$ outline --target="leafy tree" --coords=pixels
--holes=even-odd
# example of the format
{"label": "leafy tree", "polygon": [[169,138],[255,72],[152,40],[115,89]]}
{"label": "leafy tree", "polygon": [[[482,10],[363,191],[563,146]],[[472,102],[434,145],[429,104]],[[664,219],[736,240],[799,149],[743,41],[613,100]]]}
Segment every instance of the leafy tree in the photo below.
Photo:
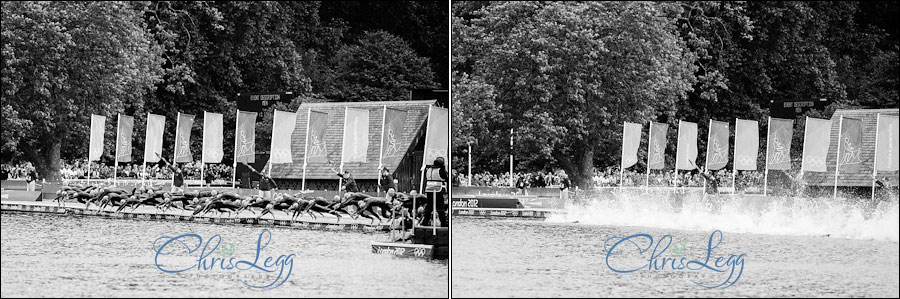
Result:
{"label": "leafy tree", "polygon": [[433,73],[428,66],[428,60],[417,55],[407,42],[400,38],[384,31],[376,31],[363,34],[357,43],[344,45],[331,60],[332,70],[328,75],[331,84],[325,91],[326,96],[347,101],[393,101],[408,98],[409,89],[434,86]]}
{"label": "leafy tree", "polygon": [[[473,75],[484,79],[486,83],[495,86],[507,120],[494,129],[504,133],[514,127],[515,149],[522,169],[565,168],[575,179],[584,182],[591,176],[596,152],[616,152],[619,143],[606,140],[621,140],[621,122],[645,120],[659,111],[666,111],[689,90],[693,80],[695,54],[684,50],[684,41],[677,35],[675,23],[668,15],[677,14],[680,6],[666,3],[604,2],[575,3],[541,2],[494,3],[477,11],[470,23],[473,47]],[[455,105],[460,109],[468,103],[460,102]]]}
{"label": "leafy tree", "polygon": [[[52,180],[58,179],[60,156],[64,143],[80,148],[80,153],[87,153],[87,142],[83,142],[88,134],[90,113],[114,116],[116,112],[143,107],[143,94],[159,80],[161,72],[160,49],[153,40],[137,10],[143,3],[105,2],[2,2],[3,104],[14,111],[4,115],[17,116],[12,123],[31,124],[20,140],[20,148],[27,159],[33,162],[41,175]],[[71,135],[83,136],[72,139]]]}

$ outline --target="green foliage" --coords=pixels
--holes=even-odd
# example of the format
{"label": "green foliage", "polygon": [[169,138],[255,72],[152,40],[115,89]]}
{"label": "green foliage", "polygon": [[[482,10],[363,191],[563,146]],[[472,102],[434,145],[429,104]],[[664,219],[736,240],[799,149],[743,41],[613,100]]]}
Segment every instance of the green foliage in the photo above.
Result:
{"label": "green foliage", "polygon": [[330,83],[326,89],[326,96],[342,99],[348,101],[393,101],[409,98],[408,89],[434,87],[433,73],[428,66],[428,60],[423,57],[419,57],[405,40],[384,31],[365,32],[359,39],[357,43],[347,44],[336,52],[330,63],[333,67],[328,76]]}
{"label": "green foliage", "polygon": [[[436,2],[370,3],[162,1],[135,2],[2,2],[2,80],[3,103],[2,162],[32,160],[45,175],[56,171],[59,159],[86,159],[89,114],[107,115],[104,163],[113,162],[116,119],[118,113],[135,116],[133,158],[139,162],[143,152],[147,112],[167,117],[163,155],[171,156],[177,112],[195,115],[191,146],[195,160],[199,159],[202,140],[203,111],[223,113],[225,129],[225,161],[232,159],[235,117],[237,93],[291,91],[308,101],[387,100],[407,99],[408,91],[404,88],[446,86],[446,75],[441,83],[434,82],[434,69],[447,69],[446,6]],[[270,109],[259,113],[257,145],[262,153],[268,151],[272,113]],[[395,11],[394,15],[369,16],[358,23],[355,16],[375,10]],[[296,109],[300,102],[295,103],[275,109]]]}
{"label": "green foliage", "polygon": [[[479,144],[472,158],[487,170],[497,172],[507,170],[508,143],[496,139],[515,127],[517,165],[522,171],[562,168],[584,175],[591,166],[608,167],[618,165],[623,120],[645,124],[642,148],[646,148],[646,124],[650,121],[670,123],[669,142],[675,142],[678,119],[699,123],[700,136],[705,136],[709,119],[728,121],[738,118],[758,120],[764,138],[771,105],[786,101],[829,99],[830,106],[807,114],[828,119],[836,108],[897,108],[898,48],[895,15],[897,3],[823,2],[778,2],[686,1],[659,3],[453,2],[453,43],[454,93],[473,80],[485,84],[479,89],[495,91],[471,102],[474,107],[496,100],[500,115],[487,120],[472,111],[467,102],[455,101],[454,111],[466,111],[455,123],[454,132]],[[478,133],[479,127],[466,125],[468,121],[487,123],[498,136]],[[795,132],[793,149],[799,154],[802,133]],[[668,146],[668,161],[674,161],[675,146]],[[802,118],[797,118],[795,129],[802,130]],[[701,152],[706,147],[704,138],[699,138]],[[765,149],[765,138],[760,139],[760,147]],[[455,144],[457,153],[461,153],[461,144]],[[702,152],[697,163],[704,163]]]}
{"label": "green foliage", "polygon": [[[638,121],[672,105],[688,91],[693,81],[694,55],[684,50],[683,42],[676,33],[674,20],[664,16],[667,10],[679,9],[671,4],[612,2],[558,3],[510,2],[492,4],[478,11],[479,18],[472,18],[468,34],[472,36],[463,47],[471,47],[472,77],[494,86],[504,115],[493,128],[501,132],[514,128],[515,152],[519,154],[519,167],[525,169],[562,167],[571,172],[583,173],[589,171],[594,152],[613,152],[614,144],[598,141],[620,139],[622,121]],[[456,110],[466,110],[469,103],[457,101]]]}
{"label": "green foliage", "polygon": [[[18,148],[47,177],[58,177],[58,172],[54,164],[58,163],[60,143],[75,141],[64,137],[88,131],[90,113],[111,114],[128,109],[143,109],[143,93],[159,81],[161,70],[160,48],[155,44],[141,20],[139,12],[130,3],[114,2],[2,2],[3,91],[4,107],[11,107],[14,112],[9,114],[31,123]],[[87,142],[77,144],[83,154],[87,151]]]}

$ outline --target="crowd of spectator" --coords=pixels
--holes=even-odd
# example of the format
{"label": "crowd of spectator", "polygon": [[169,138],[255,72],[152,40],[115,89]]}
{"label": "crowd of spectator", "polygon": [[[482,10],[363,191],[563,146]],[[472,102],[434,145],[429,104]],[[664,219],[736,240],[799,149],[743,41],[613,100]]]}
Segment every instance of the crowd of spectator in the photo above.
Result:
{"label": "crowd of spectator", "polygon": [[[698,187],[704,185],[704,177],[697,171],[679,171],[677,175],[674,170],[666,170],[662,171],[656,170],[651,171],[648,178],[647,173],[627,170],[620,176],[619,168],[610,167],[606,169],[596,169],[591,179],[593,187],[619,187],[621,179],[624,187],[661,186],[673,186],[677,182],[677,186]],[[471,175],[471,186],[510,187],[511,184],[515,185],[520,179],[524,181],[526,188],[547,187],[558,185],[562,178],[555,172],[514,173],[516,179],[511,181],[509,173],[495,174],[484,172]],[[763,177],[763,171],[741,171],[735,178],[735,183],[739,186],[754,186],[762,183]],[[718,182],[719,187],[732,187],[732,171],[727,169],[712,171]],[[466,186],[470,183],[466,174],[457,174],[459,185]]]}
{"label": "crowd of spectator", "polygon": [[[511,182],[509,173],[495,174],[485,172],[481,173],[472,174],[471,185],[475,186],[509,187],[511,183],[514,184],[522,180],[527,188],[550,187],[554,187],[560,185],[562,181],[562,177],[559,172],[554,172],[514,173],[515,177]],[[458,174],[458,180],[462,186],[468,185],[469,179],[467,175],[463,174]]]}
{"label": "crowd of spectator", "polygon": [[[76,179],[110,179],[114,178],[113,166],[94,162],[89,165],[84,161],[76,161],[71,163],[63,161],[60,167],[60,174],[62,178],[67,180]],[[120,163],[116,168],[116,176],[120,179],[172,179],[172,170],[161,163],[152,163],[147,165],[146,173],[143,169],[143,164]],[[214,180],[230,179],[232,175],[232,166],[224,164],[207,164],[203,172],[212,176]],[[8,174],[8,179],[24,179],[33,167],[24,163],[15,165],[2,165],[4,172]],[[200,162],[178,164],[185,172],[185,180],[201,180]],[[90,174],[88,177],[88,169],[90,169]]]}

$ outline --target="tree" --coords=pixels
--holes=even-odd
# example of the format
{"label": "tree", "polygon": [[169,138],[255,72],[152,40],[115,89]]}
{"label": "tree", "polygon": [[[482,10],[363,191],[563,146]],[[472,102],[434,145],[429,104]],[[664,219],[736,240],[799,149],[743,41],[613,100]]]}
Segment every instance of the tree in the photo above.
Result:
{"label": "tree", "polygon": [[[661,112],[667,112],[674,103],[685,96],[694,80],[695,54],[685,50],[684,41],[679,38],[671,15],[679,12],[680,6],[668,3],[598,2],[581,3],[509,2],[494,3],[479,10],[469,25],[473,38],[466,41],[472,48],[473,74],[496,88],[506,122],[493,128],[503,133],[514,127],[515,150],[520,167],[526,169],[564,168],[579,182],[587,182],[592,172],[596,152],[617,152],[621,135],[621,122],[645,120]],[[456,107],[464,106],[468,104],[460,101]]]}
{"label": "tree", "polygon": [[114,115],[127,109],[139,109],[143,107],[143,94],[160,80],[161,67],[160,48],[152,39],[137,9],[145,3],[104,2],[2,2],[3,93],[4,101],[19,118],[30,123],[29,130],[25,131],[20,147],[28,159],[33,161],[39,173],[50,180],[58,180],[62,143],[74,144],[86,158],[87,146],[84,137],[69,139],[71,135],[88,136],[90,114]]}
{"label": "tree", "polygon": [[339,99],[345,101],[394,101],[408,98],[409,89],[429,87],[434,87],[433,75],[426,58],[418,56],[405,40],[384,31],[377,31],[364,33],[356,43],[344,45],[331,60],[332,69],[328,75],[330,85],[325,90],[325,95],[330,98]]}

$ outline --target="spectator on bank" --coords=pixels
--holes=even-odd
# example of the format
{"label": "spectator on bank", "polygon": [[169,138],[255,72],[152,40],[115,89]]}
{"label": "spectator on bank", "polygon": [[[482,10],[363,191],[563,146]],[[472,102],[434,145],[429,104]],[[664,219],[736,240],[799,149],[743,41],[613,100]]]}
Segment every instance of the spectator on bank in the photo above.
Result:
{"label": "spectator on bank", "polygon": [[381,191],[386,192],[387,190],[394,189],[396,190],[396,185],[395,185],[393,176],[391,175],[389,170],[385,167],[381,170],[380,174],[379,185]]}
{"label": "spectator on bank", "polygon": [[560,185],[559,183],[560,193],[561,199],[565,202],[569,201],[568,200],[568,193],[570,185],[571,184],[569,179],[567,175],[564,171],[559,171],[561,172],[560,179]]}
{"label": "spectator on bank", "polygon": [[342,173],[338,172],[331,168],[331,169],[337,176],[341,177],[344,181],[344,185],[338,187],[344,192],[359,192],[359,189],[351,173],[346,170]]}

